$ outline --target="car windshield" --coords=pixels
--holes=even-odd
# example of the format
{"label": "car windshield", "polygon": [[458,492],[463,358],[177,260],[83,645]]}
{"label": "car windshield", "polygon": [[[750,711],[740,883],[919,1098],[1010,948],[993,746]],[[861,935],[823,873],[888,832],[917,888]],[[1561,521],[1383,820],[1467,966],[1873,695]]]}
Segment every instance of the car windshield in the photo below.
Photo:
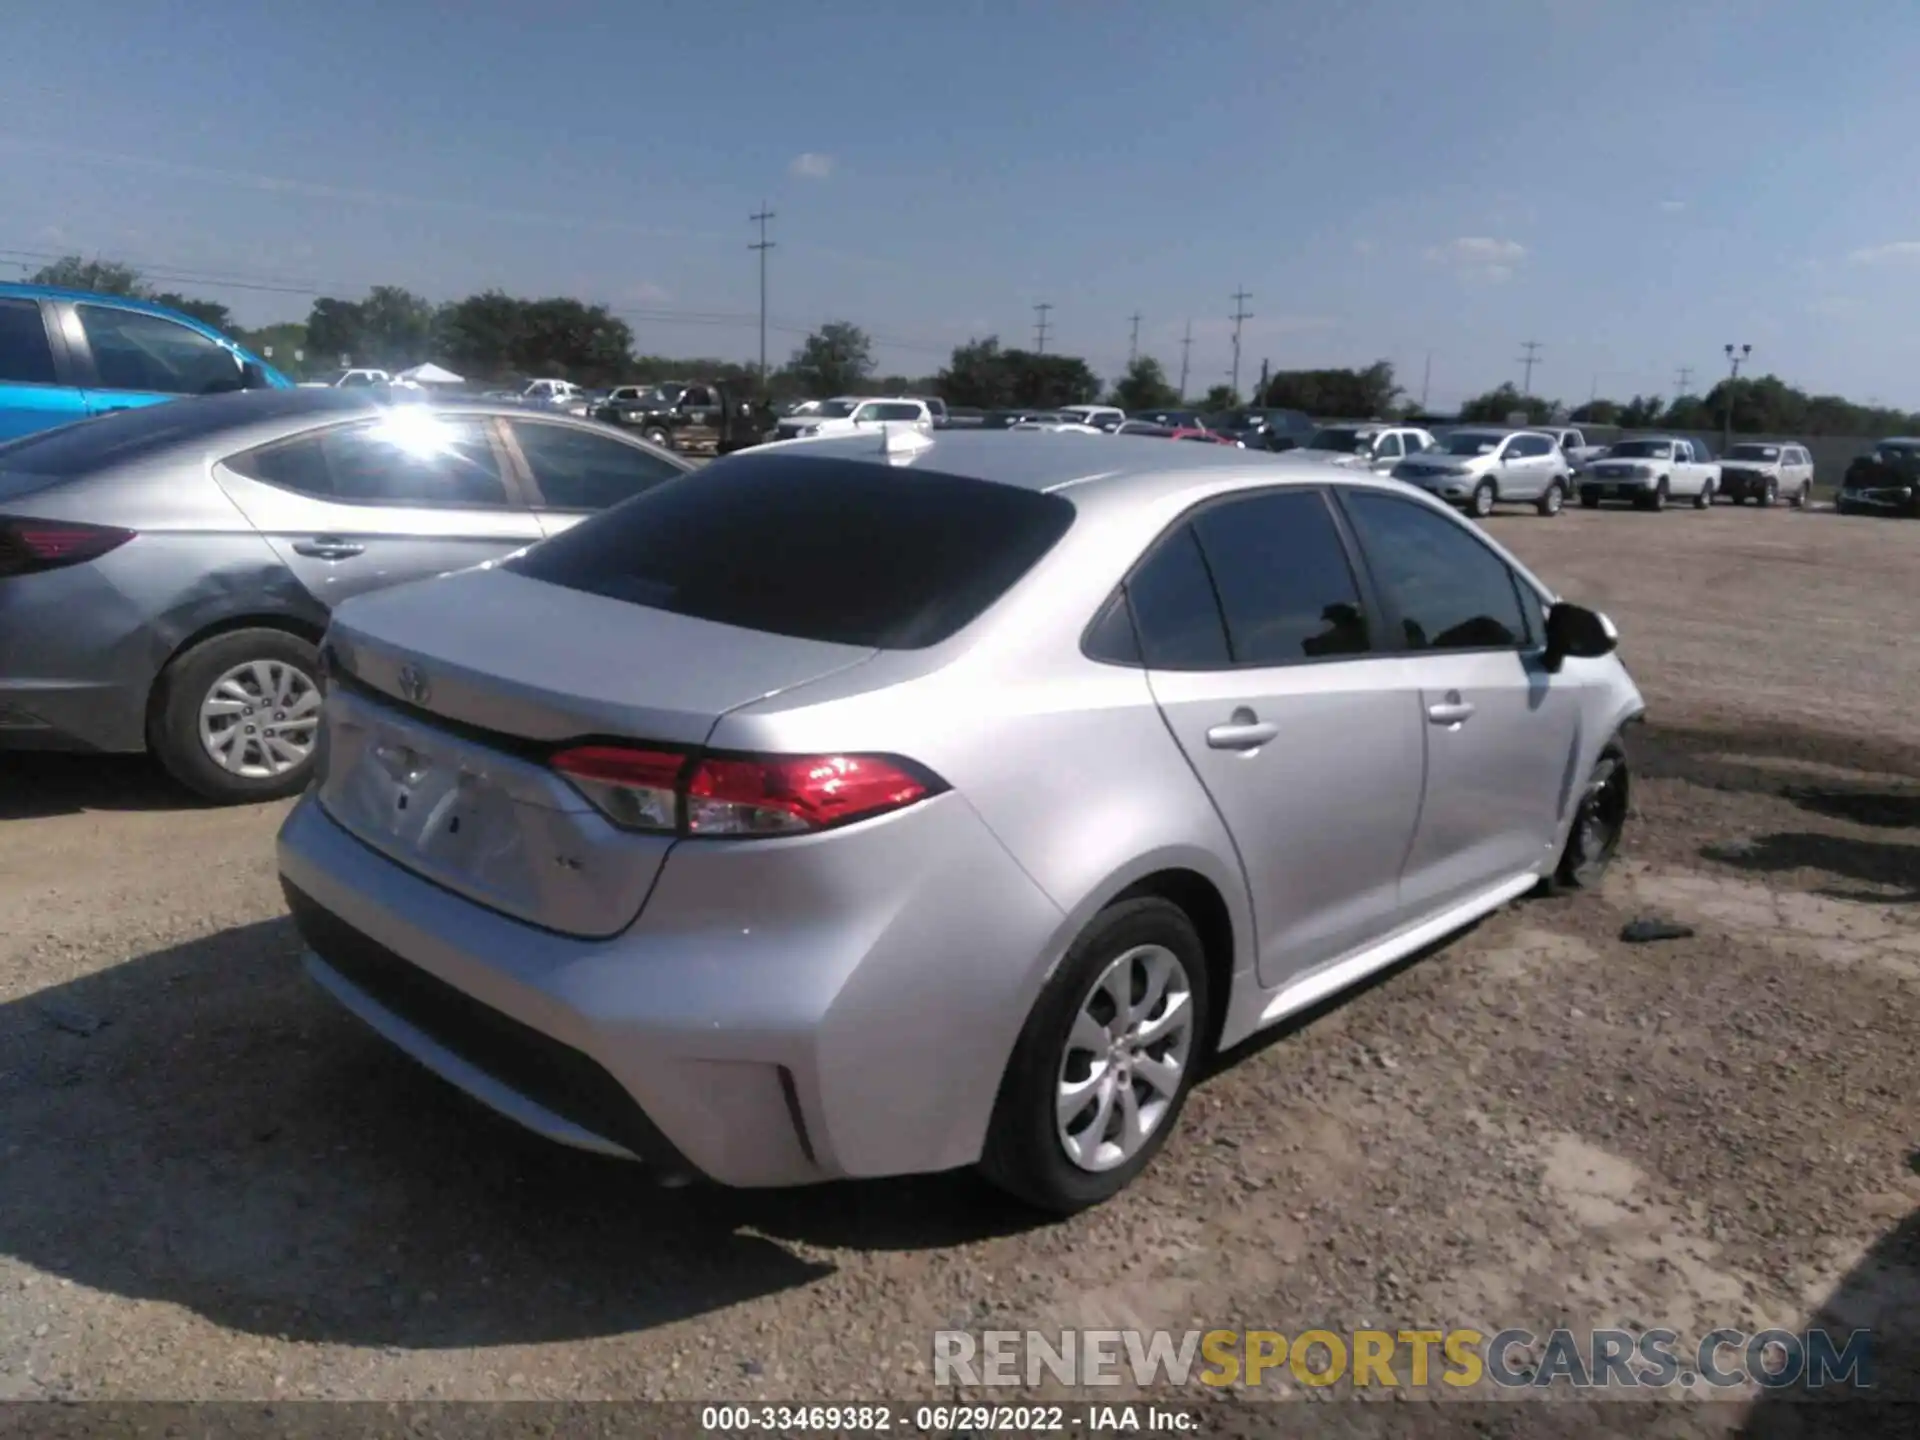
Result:
{"label": "car windshield", "polygon": [[1343,453],[1355,453],[1372,442],[1375,432],[1347,427],[1331,427],[1318,430],[1311,436],[1305,448]]}
{"label": "car windshield", "polygon": [[1611,450],[1609,458],[1632,458],[1671,459],[1673,455],[1673,445],[1671,441],[1653,440],[1630,440],[1617,443]]}
{"label": "car windshield", "polygon": [[1731,459],[1769,462],[1779,460],[1781,453],[1778,446],[1751,444],[1735,444],[1727,453],[1726,458]]}
{"label": "car windshield", "polygon": [[827,401],[821,403],[812,413],[818,417],[834,419],[850,417],[856,408],[854,404],[843,401]]}
{"label": "car windshield", "polygon": [[1072,524],[1075,508],[1063,497],[966,477],[916,470],[907,484],[891,465],[750,453],[664,483],[505,562],[506,567],[528,577],[603,597],[742,628],[824,642],[884,649],[917,649],[942,641],[978,616],[1048,552]]}
{"label": "car windshield", "polygon": [[1503,434],[1480,432],[1458,432],[1448,436],[1442,444],[1445,453],[1456,456],[1475,456],[1493,453],[1505,438]]}

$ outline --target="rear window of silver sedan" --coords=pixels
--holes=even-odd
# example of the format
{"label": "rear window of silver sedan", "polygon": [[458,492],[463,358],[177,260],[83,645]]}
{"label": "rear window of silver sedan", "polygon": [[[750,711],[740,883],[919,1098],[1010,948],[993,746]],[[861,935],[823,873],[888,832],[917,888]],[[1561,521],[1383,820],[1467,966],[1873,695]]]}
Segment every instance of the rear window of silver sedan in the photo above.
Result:
{"label": "rear window of silver sedan", "polygon": [[939,643],[979,616],[1053,548],[1075,519],[1074,507],[1065,498],[977,479],[861,461],[770,454],[737,456],[664,483],[543,543],[503,566],[529,578],[643,606],[771,634],[883,649],[917,649]]}

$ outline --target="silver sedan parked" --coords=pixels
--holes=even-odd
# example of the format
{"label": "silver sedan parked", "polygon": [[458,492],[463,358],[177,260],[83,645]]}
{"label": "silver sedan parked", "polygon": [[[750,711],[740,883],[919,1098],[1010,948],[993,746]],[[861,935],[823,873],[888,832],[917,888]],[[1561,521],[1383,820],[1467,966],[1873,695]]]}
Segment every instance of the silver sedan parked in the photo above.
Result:
{"label": "silver sedan parked", "polygon": [[1113,1196],[1163,1145],[1206,1057],[1331,996],[1537,886],[1594,884],[1621,839],[1629,783],[1620,733],[1644,708],[1603,617],[1558,599],[1508,553],[1440,503],[1385,478],[1225,447],[1068,445],[1049,435],[949,432],[906,439],[838,438],[726,458],[494,567],[359,598],[338,609],[328,636],[325,769],[281,829],[279,871],[317,983],[389,1041],[483,1103],[558,1141],[744,1187],[974,1165],[1035,1205],[1069,1211]]}
{"label": "silver sedan parked", "polygon": [[334,605],[355,594],[496,559],[691,468],[686,462],[604,427],[509,405],[434,406],[417,399],[394,402],[378,389],[316,389],[243,392],[134,410],[40,433],[0,448],[0,747],[154,753],[177,779],[213,800],[238,801],[292,794],[307,783],[319,709],[316,646]]}

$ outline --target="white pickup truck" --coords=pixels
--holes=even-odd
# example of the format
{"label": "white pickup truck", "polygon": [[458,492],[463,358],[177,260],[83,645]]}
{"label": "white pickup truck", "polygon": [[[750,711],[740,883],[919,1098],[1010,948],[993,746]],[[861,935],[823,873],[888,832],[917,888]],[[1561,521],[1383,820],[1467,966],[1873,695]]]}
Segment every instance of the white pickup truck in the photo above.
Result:
{"label": "white pickup truck", "polygon": [[1589,444],[1581,430],[1574,428],[1547,426],[1529,427],[1527,428],[1553,437],[1568,461],[1571,469],[1578,471],[1603,452],[1606,447]]}
{"label": "white pickup truck", "polygon": [[1697,509],[1709,509],[1720,487],[1720,464],[1702,444],[1684,438],[1665,436],[1646,436],[1620,441],[1610,448],[1605,457],[1587,465],[1576,477],[1582,506],[1596,509],[1603,499],[1626,499],[1639,509],[1661,510],[1673,499],[1689,499]]}

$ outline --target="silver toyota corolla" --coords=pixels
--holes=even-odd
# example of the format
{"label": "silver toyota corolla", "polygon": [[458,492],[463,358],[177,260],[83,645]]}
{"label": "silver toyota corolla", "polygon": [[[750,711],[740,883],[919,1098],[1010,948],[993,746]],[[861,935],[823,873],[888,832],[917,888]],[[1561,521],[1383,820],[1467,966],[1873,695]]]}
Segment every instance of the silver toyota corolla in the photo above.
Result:
{"label": "silver toyota corolla", "polygon": [[1050,435],[948,433],[793,442],[721,460],[491,567],[349,601],[329,629],[322,769],[278,841],[282,880],[317,982],[389,1041],[483,1102],[555,1140],[742,1187],[980,1166],[1010,1191],[1055,1211],[1095,1204],[1127,1185],[1166,1140],[1203,1060],[1541,885],[1592,885],[1616,851],[1628,804],[1621,730],[1644,710],[1605,618],[1556,598],[1502,548],[1435,500],[1389,480],[1225,447],[1065,445]]}
{"label": "silver toyota corolla", "polygon": [[495,405],[393,404],[376,388],[262,390],[171,402],[40,432],[0,448],[0,748],[155,753],[176,778],[214,800],[241,801],[295,793],[306,785],[317,726],[316,645],[333,606],[350,595],[505,556],[690,467],[689,463],[602,426]]}

